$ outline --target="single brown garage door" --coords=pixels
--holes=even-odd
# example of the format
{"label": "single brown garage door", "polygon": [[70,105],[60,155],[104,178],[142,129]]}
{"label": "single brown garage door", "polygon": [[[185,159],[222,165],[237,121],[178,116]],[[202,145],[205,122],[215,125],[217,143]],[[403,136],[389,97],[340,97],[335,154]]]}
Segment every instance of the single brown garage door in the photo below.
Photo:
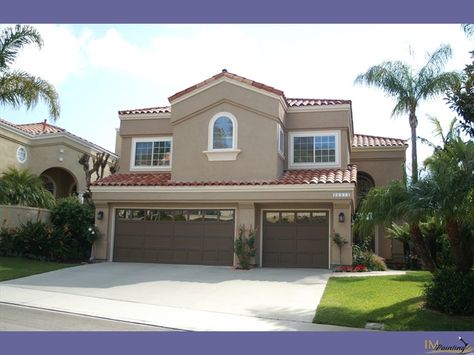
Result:
{"label": "single brown garage door", "polygon": [[325,268],[329,267],[328,259],[329,251],[329,220],[327,211],[266,211],[263,217],[263,256],[262,265],[268,267],[292,267]]}
{"label": "single brown garage door", "polygon": [[114,248],[113,261],[192,264],[213,265],[233,265],[234,210],[174,210],[152,209],[118,209],[116,213]]}

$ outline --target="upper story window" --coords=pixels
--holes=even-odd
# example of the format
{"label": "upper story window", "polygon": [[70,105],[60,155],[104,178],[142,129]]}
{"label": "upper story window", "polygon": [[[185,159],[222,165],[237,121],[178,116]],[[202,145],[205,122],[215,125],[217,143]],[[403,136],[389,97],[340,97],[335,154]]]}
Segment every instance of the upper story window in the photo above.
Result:
{"label": "upper story window", "polygon": [[237,121],[235,117],[231,114],[227,112],[222,112],[217,114],[211,119],[209,127],[209,150],[236,149],[237,147]]}
{"label": "upper story window", "polygon": [[291,133],[291,146],[290,167],[297,168],[327,167],[338,166],[340,161],[340,133],[337,131],[321,131],[319,132],[299,132]]}
{"label": "upper story window", "polygon": [[285,136],[284,131],[281,126],[282,125],[278,125],[278,151],[281,156],[284,157],[285,153]]}
{"label": "upper story window", "polygon": [[236,117],[228,112],[220,112],[213,116],[209,123],[208,136],[208,150],[202,152],[207,156],[208,161],[223,161],[236,160],[239,153],[241,152],[238,148],[238,144],[237,140],[238,136],[238,126]]}
{"label": "upper story window", "polygon": [[172,137],[158,137],[156,138],[136,138],[132,140],[132,149],[131,170],[169,170],[171,166],[172,142]]}

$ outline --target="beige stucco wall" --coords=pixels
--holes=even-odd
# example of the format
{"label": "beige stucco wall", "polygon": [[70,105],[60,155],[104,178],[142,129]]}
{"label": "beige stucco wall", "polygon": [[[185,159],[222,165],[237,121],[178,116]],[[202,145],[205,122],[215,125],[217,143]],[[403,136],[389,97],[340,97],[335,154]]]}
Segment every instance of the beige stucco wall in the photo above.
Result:
{"label": "beige stucco wall", "polygon": [[[179,181],[243,180],[260,179],[274,179],[280,177],[282,173],[277,144],[278,140],[277,131],[277,121],[268,117],[262,116],[253,111],[241,106],[236,106],[227,102],[223,102],[213,107],[197,114],[191,118],[180,122],[174,126],[173,145],[172,179]],[[203,152],[208,150],[209,124],[214,115],[220,112],[229,112],[236,117],[238,129],[237,148],[241,150],[235,161],[208,161],[208,157]]]}
{"label": "beige stucco wall", "polygon": [[30,221],[35,222],[40,221],[46,223],[50,221],[50,211],[46,209],[30,207],[22,206],[0,205],[0,227],[11,228],[16,228],[25,223]]}
{"label": "beige stucco wall", "polygon": [[[9,167],[13,167],[19,169],[28,168],[29,159],[31,151],[29,147],[29,140],[23,137],[19,136],[0,127],[0,172],[5,170]],[[16,157],[17,150],[21,145],[26,149],[27,153],[27,160],[24,164],[19,163]]]}
{"label": "beige stucco wall", "polygon": [[351,156],[351,163],[356,164],[359,172],[364,172],[370,175],[374,180],[375,186],[385,186],[393,180],[403,180],[403,175],[405,159],[405,149],[379,149],[381,150],[371,149],[363,150],[353,149]]}
{"label": "beige stucco wall", "polygon": [[261,115],[266,115],[278,119],[280,111],[280,98],[276,95],[269,95],[264,91],[260,91],[246,87],[241,86],[235,82],[231,83],[224,81],[199,92],[195,92],[190,96],[184,99],[178,99],[178,102],[172,102],[171,122],[173,125],[180,120],[185,119],[222,102],[226,102],[253,110]]}

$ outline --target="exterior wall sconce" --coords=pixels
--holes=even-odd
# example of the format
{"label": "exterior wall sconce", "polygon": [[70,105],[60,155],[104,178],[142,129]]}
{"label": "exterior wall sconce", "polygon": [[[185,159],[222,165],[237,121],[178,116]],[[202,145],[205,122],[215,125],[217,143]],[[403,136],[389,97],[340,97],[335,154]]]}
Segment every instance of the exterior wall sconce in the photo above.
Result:
{"label": "exterior wall sconce", "polygon": [[103,211],[99,211],[97,214],[97,219],[99,220],[103,220],[104,216],[104,212]]}
{"label": "exterior wall sconce", "polygon": [[338,220],[340,223],[344,223],[345,221],[345,216],[343,212],[340,212],[338,216]]}

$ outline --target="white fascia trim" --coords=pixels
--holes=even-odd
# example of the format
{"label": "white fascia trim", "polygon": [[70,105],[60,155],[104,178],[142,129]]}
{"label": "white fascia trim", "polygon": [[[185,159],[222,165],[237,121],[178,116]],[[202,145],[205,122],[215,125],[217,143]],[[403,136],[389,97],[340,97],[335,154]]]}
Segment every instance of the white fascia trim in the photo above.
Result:
{"label": "white fascia trim", "polygon": [[330,184],[312,184],[278,185],[231,185],[209,186],[91,186],[91,191],[100,193],[105,192],[110,192],[112,193],[121,192],[140,193],[138,192],[151,193],[161,193],[165,192],[172,193],[183,192],[187,193],[212,192],[233,192],[237,193],[248,192],[272,192],[276,191],[285,192],[292,192],[301,191],[308,192],[327,191],[352,192],[355,188],[355,183],[342,183]]}
{"label": "white fascia trim", "polygon": [[[319,130],[317,131],[293,131],[289,132],[289,137],[288,141],[289,146],[288,150],[289,154],[288,169],[294,170],[303,169],[313,169],[336,168],[341,168],[341,130]],[[334,135],[336,138],[336,162],[316,163],[294,163],[294,137],[322,136],[325,135]]]}
{"label": "white fascia trim", "polygon": [[[157,137],[142,137],[132,138],[132,145],[130,161],[130,171],[171,171],[172,165],[173,141],[173,136],[159,136]],[[170,152],[170,166],[135,166],[135,162],[136,144],[138,142],[154,142],[157,141],[171,141]]]}
{"label": "white fascia trim", "polygon": [[171,118],[171,113],[139,113],[135,114],[131,114],[119,115],[119,119],[123,121],[130,120],[134,120],[134,121],[142,119],[145,120],[156,119],[160,119]]}
{"label": "white fascia trim", "polygon": [[267,91],[239,81],[228,78],[224,76],[216,80],[210,82],[200,87],[195,89],[190,92],[175,99],[169,102],[172,104],[175,104],[187,99],[188,98],[223,82],[231,83],[231,84],[245,88],[259,93],[276,99],[280,99],[280,95],[274,94],[276,93],[271,93]]}
{"label": "white fascia trim", "polygon": [[335,111],[349,111],[351,107],[349,104],[338,104],[334,105],[314,106],[292,106],[288,107],[287,111],[288,113],[297,112],[314,112]]}

